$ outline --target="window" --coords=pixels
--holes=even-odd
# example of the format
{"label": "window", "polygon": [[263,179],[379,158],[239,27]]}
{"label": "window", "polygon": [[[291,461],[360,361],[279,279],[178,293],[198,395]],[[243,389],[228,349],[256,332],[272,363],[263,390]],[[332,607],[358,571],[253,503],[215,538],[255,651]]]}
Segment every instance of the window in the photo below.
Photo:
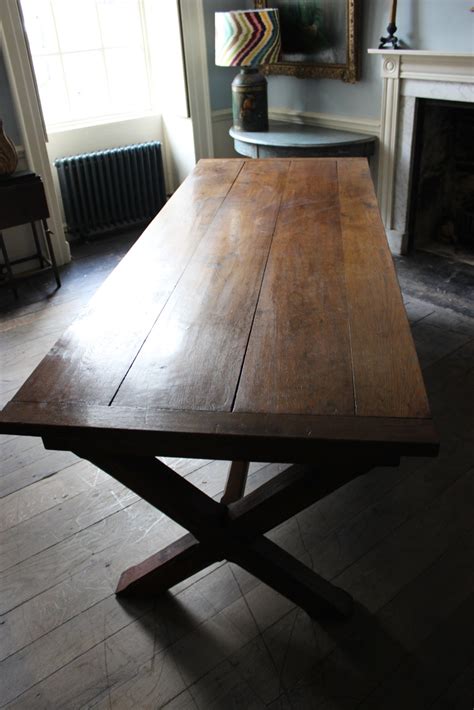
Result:
{"label": "window", "polygon": [[21,0],[22,8],[46,124],[51,127],[67,124],[100,121],[128,115],[144,115],[152,110],[153,96],[147,41],[144,0]]}

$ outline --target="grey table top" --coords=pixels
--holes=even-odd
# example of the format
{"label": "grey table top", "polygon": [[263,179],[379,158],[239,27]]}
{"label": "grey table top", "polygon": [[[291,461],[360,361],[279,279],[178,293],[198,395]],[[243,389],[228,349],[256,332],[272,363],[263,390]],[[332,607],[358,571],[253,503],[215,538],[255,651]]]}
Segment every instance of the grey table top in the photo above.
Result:
{"label": "grey table top", "polygon": [[278,122],[270,122],[270,129],[265,132],[246,132],[231,128],[229,132],[233,139],[247,143],[263,146],[289,148],[287,147],[303,148],[341,146],[348,144],[365,143],[376,140],[374,136],[316,126],[303,125]]}

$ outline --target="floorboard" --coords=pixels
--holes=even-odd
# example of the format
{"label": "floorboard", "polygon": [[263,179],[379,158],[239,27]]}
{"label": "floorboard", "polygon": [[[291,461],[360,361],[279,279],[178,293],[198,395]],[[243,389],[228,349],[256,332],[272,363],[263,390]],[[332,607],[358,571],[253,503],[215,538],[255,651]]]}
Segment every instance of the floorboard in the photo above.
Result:
{"label": "floorboard", "polygon": [[[66,452],[46,451],[35,437],[0,436],[0,706],[25,710],[60,708],[203,710],[229,708],[285,710],[406,708],[416,710],[470,710],[473,704],[474,636],[474,356],[474,268],[426,253],[395,259],[407,311],[442,443],[438,459],[404,459],[398,468],[374,469],[273,530],[268,536],[311,567],[351,592],[357,601],[355,617],[344,623],[311,620],[304,612],[234,564],[217,563],[153,602],[118,600],[112,591],[122,570],[175,539],[182,529],[98,469]],[[73,262],[62,269],[63,288],[55,292],[47,275],[21,285],[18,302],[7,289],[0,291],[0,407],[5,403],[130,247],[137,234],[127,234],[75,246]],[[207,460],[165,459],[193,483],[218,499],[225,487],[227,463]],[[285,468],[278,465],[252,464],[247,487],[253,489]]]}

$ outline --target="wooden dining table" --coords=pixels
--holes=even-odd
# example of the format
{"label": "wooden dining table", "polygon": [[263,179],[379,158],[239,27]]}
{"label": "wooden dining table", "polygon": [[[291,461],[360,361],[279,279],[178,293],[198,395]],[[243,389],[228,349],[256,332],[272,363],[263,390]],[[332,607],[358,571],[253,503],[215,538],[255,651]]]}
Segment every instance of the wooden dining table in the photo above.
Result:
{"label": "wooden dining table", "polygon": [[[201,160],[92,299],[0,414],[0,432],[40,436],[47,448],[72,451],[101,468],[190,532],[120,575],[118,594],[156,595],[221,559],[233,561],[313,615],[328,612],[349,616],[354,602],[348,592],[333,585],[276,544],[264,534],[374,466],[397,466],[402,456],[435,456],[439,448],[425,389],[365,158],[252,160],[234,159]],[[157,457],[183,457],[229,460],[226,490],[219,501],[210,497]],[[246,495],[245,491],[249,461],[289,463],[288,468]]]}

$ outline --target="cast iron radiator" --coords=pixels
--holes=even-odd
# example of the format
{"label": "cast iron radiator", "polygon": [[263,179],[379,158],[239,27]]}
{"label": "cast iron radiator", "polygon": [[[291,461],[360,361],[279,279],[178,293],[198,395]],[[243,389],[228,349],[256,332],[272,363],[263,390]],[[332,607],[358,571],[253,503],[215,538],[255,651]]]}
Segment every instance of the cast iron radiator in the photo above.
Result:
{"label": "cast iron radiator", "polygon": [[82,239],[148,222],[154,217],[166,201],[161,148],[161,143],[157,141],[143,143],[57,159],[54,164],[58,171],[59,182],[68,230],[73,235],[79,235]]}

